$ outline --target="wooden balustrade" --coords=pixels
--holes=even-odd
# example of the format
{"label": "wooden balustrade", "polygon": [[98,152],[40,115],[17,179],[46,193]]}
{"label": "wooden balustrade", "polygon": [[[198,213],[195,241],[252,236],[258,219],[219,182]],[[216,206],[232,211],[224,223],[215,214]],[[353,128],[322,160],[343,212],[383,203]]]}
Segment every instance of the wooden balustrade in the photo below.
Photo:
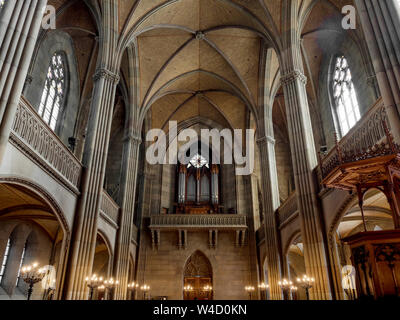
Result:
{"label": "wooden balustrade", "polygon": [[332,148],[328,154],[320,158],[320,164],[322,179],[326,177],[329,173],[339,165],[344,163],[366,159],[380,153],[391,152],[386,131],[390,132],[390,126],[382,99],[379,99],[351,130]]}

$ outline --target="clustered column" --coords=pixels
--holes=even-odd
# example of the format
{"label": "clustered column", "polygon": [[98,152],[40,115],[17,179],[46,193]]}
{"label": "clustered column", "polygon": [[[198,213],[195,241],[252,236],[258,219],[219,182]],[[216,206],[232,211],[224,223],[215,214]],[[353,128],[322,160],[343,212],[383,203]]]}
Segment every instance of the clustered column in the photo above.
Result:
{"label": "clustered column", "polygon": [[211,195],[212,203],[216,209],[218,208],[219,200],[219,178],[218,180],[219,169],[217,165],[212,165],[211,170]]}
{"label": "clustered column", "polygon": [[91,274],[95,250],[97,233],[97,223],[101,200],[104,180],[114,105],[116,87],[119,81],[119,77],[116,73],[105,68],[100,68],[96,73],[94,77],[95,85],[88,130],[88,134],[85,146],[85,155],[83,161],[85,167],[85,171],[83,175],[81,197],[78,204],[75,226],[74,227],[75,231],[72,246],[72,253],[69,264],[69,269],[68,273],[69,278],[67,295],[66,299],[84,299],[87,291],[85,285],[85,278]]}
{"label": "clustered column", "polygon": [[[261,172],[261,179],[263,191],[262,193],[263,197],[262,202],[265,213],[264,217],[265,237],[265,242],[267,257],[268,277],[268,281],[270,288],[270,295],[272,300],[280,300],[282,296],[278,283],[280,280],[280,260],[278,248],[278,237],[277,233],[275,212],[279,205],[279,193],[277,179],[274,145],[274,141],[264,135],[258,138],[257,143],[259,148]],[[265,124],[259,127],[264,128]]]}
{"label": "clustered column", "polygon": [[400,39],[400,7],[395,0],[355,0],[358,12],[375,71],[379,88],[381,92],[392,133],[396,142],[400,143]]}
{"label": "clustered column", "polygon": [[5,2],[4,6],[0,11],[0,161],[1,161],[8,141],[10,132],[25,80],[41,24],[44,10],[47,0],[15,0]]}
{"label": "clustered column", "polygon": [[[327,265],[324,250],[324,246],[319,217],[319,210],[317,204],[317,192],[314,182],[313,171],[317,165],[316,153],[315,148],[306,90],[306,84],[307,80],[302,70],[302,66],[295,67],[289,56],[289,63],[288,71],[283,70],[281,78],[285,99],[292,158],[296,189],[298,206],[301,218],[302,236],[304,247],[304,254],[307,274],[312,275],[316,280],[316,284],[312,294],[315,299],[330,299],[330,293],[327,270]],[[300,48],[293,47],[288,50],[294,56],[301,57]]]}
{"label": "clustered column", "polygon": [[123,185],[123,192],[122,209],[120,223],[120,228],[118,234],[118,241],[116,250],[115,263],[116,277],[119,281],[120,285],[116,290],[116,294],[115,299],[124,300],[126,297],[128,281],[130,249],[135,210],[135,200],[137,181],[137,175],[141,138],[139,134],[132,134],[125,139],[124,153],[123,178],[122,177]]}
{"label": "clustered column", "polygon": [[179,182],[178,199],[178,203],[181,207],[182,206],[185,204],[186,194],[186,166],[181,164],[179,168]]}

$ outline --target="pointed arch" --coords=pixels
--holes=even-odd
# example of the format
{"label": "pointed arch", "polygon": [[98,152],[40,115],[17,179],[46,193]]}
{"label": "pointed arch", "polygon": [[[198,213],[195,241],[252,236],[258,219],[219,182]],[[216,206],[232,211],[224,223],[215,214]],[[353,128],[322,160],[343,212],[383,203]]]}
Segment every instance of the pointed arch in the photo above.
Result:
{"label": "pointed arch", "polygon": [[207,277],[212,278],[212,273],[213,275],[211,264],[209,260],[206,256],[205,254],[198,250],[197,250],[189,257],[185,265],[184,272],[184,277]]}

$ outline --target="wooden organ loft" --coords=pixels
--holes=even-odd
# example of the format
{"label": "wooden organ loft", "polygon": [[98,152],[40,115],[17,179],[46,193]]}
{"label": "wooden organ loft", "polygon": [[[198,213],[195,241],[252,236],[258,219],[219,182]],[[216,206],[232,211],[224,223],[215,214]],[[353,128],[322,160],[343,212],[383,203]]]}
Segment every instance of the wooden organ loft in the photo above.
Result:
{"label": "wooden organ loft", "polygon": [[[381,123],[385,133],[380,142],[372,146],[364,146],[360,152],[344,148],[336,141],[336,147],[327,158],[330,161],[321,161],[322,184],[329,188],[334,188],[357,193],[363,222],[364,231],[343,239],[343,242],[350,246],[352,263],[356,273],[356,290],[358,299],[380,299],[390,297],[400,297],[400,169],[400,146],[395,143],[384,118]],[[386,196],[392,212],[394,230],[376,231],[368,231],[364,216],[363,203],[366,192],[373,188],[378,189]]]}
{"label": "wooden organ loft", "polygon": [[220,170],[219,165],[210,165],[206,158],[198,153],[191,159],[187,165],[181,164],[177,164],[177,204],[176,202],[174,213],[179,214],[212,214],[223,213],[223,207],[220,203]]}

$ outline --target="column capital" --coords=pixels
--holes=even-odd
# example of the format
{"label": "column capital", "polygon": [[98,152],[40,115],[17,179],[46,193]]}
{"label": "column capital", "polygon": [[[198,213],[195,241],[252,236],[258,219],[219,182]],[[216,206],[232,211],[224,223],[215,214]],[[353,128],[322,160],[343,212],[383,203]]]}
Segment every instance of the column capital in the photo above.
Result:
{"label": "column capital", "polygon": [[135,133],[130,133],[126,135],[123,140],[125,142],[131,142],[131,141],[135,142],[139,144],[142,143],[142,139],[140,135]]}
{"label": "column capital", "polygon": [[110,81],[116,84],[118,84],[120,80],[120,76],[117,74],[105,68],[98,68],[95,73],[93,77],[93,78],[95,82],[103,78],[104,79],[108,81]]}
{"label": "column capital", "polygon": [[301,81],[305,86],[307,83],[307,78],[302,71],[298,70],[292,70],[281,76],[281,82],[283,86],[286,86],[291,83],[297,80]]}
{"label": "column capital", "polygon": [[269,136],[265,136],[261,137],[256,140],[257,144],[264,144],[269,143],[275,145],[276,142],[274,138]]}

